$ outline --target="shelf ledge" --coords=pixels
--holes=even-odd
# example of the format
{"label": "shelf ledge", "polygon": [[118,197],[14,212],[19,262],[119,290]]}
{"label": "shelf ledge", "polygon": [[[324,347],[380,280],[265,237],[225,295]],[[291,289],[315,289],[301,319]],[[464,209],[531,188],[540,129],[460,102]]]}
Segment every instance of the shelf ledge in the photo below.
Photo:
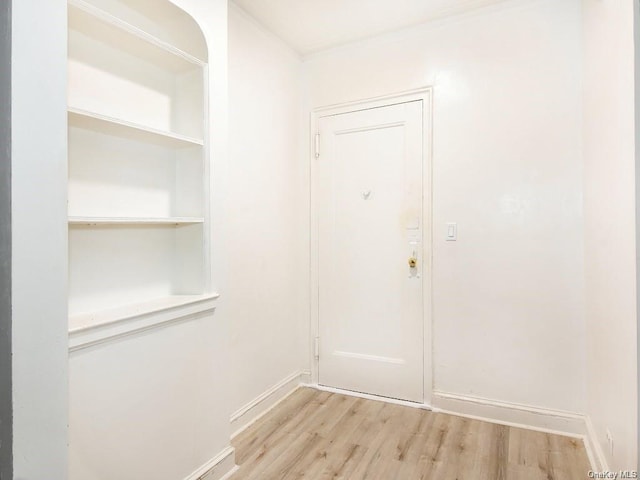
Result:
{"label": "shelf ledge", "polygon": [[74,107],[68,107],[68,120],[69,126],[81,128],[118,137],[136,141],[174,148],[184,148],[204,145],[204,141],[172,132],[157,129],[125,120]]}
{"label": "shelf ledge", "polygon": [[114,225],[138,225],[142,226],[147,225],[164,225],[173,226],[199,224],[204,223],[204,218],[200,217],[165,217],[161,218],[151,217],[102,217],[80,216],[69,216],[68,221],[69,225],[83,225],[87,226]]}
{"label": "shelf ledge", "polygon": [[214,310],[219,294],[212,293],[199,295],[175,295],[101,311],[74,315],[69,318],[69,351],[71,352],[170,324],[201,318]]}

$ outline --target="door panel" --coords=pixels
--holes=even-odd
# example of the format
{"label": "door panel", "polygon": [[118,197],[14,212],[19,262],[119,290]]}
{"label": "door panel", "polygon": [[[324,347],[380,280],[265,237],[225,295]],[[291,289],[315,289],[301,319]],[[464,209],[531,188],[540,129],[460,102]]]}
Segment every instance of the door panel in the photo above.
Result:
{"label": "door panel", "polygon": [[[318,161],[319,214],[318,222],[319,290],[319,325],[320,347],[319,384],[418,402],[424,401],[423,375],[422,202],[422,107],[422,100],[395,105],[324,117],[319,120],[320,154]],[[416,268],[411,268],[408,263],[409,257],[417,257]]]}

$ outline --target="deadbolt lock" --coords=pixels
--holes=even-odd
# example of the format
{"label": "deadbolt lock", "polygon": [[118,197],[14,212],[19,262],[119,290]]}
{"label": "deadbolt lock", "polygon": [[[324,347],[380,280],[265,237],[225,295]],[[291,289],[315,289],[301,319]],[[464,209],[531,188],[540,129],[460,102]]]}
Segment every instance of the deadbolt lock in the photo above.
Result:
{"label": "deadbolt lock", "polygon": [[408,260],[408,264],[410,268],[416,268],[417,264],[417,258],[415,257],[410,257]]}

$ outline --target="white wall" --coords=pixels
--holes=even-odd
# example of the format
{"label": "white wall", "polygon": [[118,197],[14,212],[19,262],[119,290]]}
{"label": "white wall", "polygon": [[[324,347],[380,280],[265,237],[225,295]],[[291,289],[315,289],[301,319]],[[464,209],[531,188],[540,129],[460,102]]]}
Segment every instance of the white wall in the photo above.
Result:
{"label": "white wall", "polygon": [[209,66],[209,107],[207,112],[209,117],[210,151],[211,170],[209,179],[210,187],[211,242],[209,255],[211,263],[211,289],[221,294],[214,318],[215,324],[215,338],[211,337],[209,348],[209,357],[201,360],[208,361],[214,375],[211,379],[214,391],[213,402],[208,406],[212,421],[208,445],[212,452],[218,452],[230,445],[230,436],[229,417],[232,410],[231,395],[231,373],[227,367],[231,360],[230,342],[232,318],[228,308],[231,287],[228,276],[230,266],[227,237],[229,212],[227,196],[229,152],[228,131],[229,120],[228,63],[228,0],[171,0],[177,5],[182,8],[198,22],[207,41]]}
{"label": "white wall", "polygon": [[13,2],[12,39],[12,278],[13,367],[14,479],[49,479],[62,480],[67,478],[67,316],[66,283],[67,279],[66,166],[66,1],[19,0]]}
{"label": "white wall", "polygon": [[70,480],[135,480],[145,478],[160,480],[183,480],[220,454],[229,443],[229,431],[225,376],[218,373],[227,360],[217,353],[226,351],[226,337],[217,314],[207,314],[121,338],[70,353]]}
{"label": "white wall", "polygon": [[[585,411],[585,330],[584,326],[581,131],[581,22],[579,0],[535,0],[510,2],[473,13],[311,56],[305,63],[309,108],[433,85],[434,94],[433,212],[434,216],[433,307],[434,383],[437,391],[576,412]],[[445,222],[458,222],[458,242],[445,242]]]}
{"label": "white wall", "polygon": [[[583,5],[584,39],[584,96],[585,246],[588,395],[587,412],[592,421],[598,443],[610,467],[615,470],[635,468],[637,460],[637,356],[635,197],[634,54],[633,0],[584,0]],[[612,433],[614,445],[613,455],[607,445],[606,434],[607,429]]]}
{"label": "white wall", "polygon": [[[635,130],[636,178],[636,303],[640,295],[640,198],[640,190],[637,186],[640,185],[640,76],[640,0],[635,0],[634,5],[635,57]],[[640,351],[637,350],[640,348],[640,313],[636,307],[637,327],[636,325],[637,335],[636,351],[637,353],[637,379],[638,397],[636,398],[637,410],[637,444],[640,449]],[[640,455],[638,455],[637,462],[637,468],[640,472]]]}
{"label": "white wall", "polygon": [[229,70],[230,152],[228,194],[226,200],[230,213],[227,224],[229,261],[228,310],[231,322],[232,409],[239,409],[288,376],[300,371],[303,338],[299,335],[300,313],[298,308],[300,285],[305,285],[304,269],[300,269],[300,240],[307,225],[299,222],[300,163],[305,161],[300,153],[300,89],[301,61],[289,48],[261,27],[237,7],[231,3],[229,19]]}
{"label": "white wall", "polygon": [[[228,452],[230,442],[229,363],[229,316],[227,312],[228,283],[225,232],[227,174],[227,4],[226,0],[171,0],[194,17],[203,30],[208,46],[210,104],[208,109],[211,139],[211,250],[208,255],[212,264],[212,290],[221,293],[215,312],[188,319],[70,353],[70,399],[71,417],[70,476],[72,480],[134,479],[181,480],[213,463],[218,455]],[[66,476],[39,475],[27,478],[66,478]],[[233,466],[233,456],[222,466],[226,469]],[[218,478],[227,471],[217,469],[212,476]],[[206,472],[200,471],[195,478]]]}

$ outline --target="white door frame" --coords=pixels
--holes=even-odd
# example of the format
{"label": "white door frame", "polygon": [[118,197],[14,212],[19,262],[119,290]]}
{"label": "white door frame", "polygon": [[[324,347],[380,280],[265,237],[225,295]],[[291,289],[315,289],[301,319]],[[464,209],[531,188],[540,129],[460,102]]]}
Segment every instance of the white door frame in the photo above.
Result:
{"label": "white door frame", "polygon": [[431,86],[424,88],[317,108],[312,111],[310,122],[310,272],[310,349],[311,383],[318,386],[319,368],[316,340],[319,334],[319,259],[318,240],[319,236],[318,225],[319,212],[318,203],[318,175],[316,162],[322,161],[322,156],[316,159],[316,137],[320,118],[337,114],[354,112],[374,108],[388,106],[419,100],[423,101],[423,235],[422,243],[423,277],[424,361],[424,405],[431,405],[433,386],[432,310],[432,104],[433,90]]}

